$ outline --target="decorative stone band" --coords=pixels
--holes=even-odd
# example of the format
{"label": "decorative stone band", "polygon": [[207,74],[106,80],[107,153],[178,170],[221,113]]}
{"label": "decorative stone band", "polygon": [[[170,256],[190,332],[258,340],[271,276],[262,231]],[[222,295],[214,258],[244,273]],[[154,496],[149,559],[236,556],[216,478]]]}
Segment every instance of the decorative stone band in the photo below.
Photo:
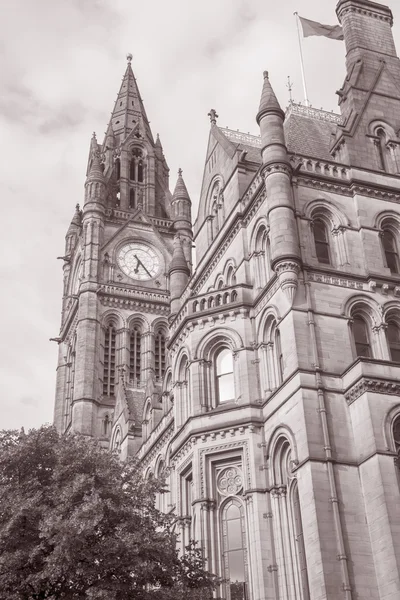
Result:
{"label": "decorative stone band", "polygon": [[400,381],[380,380],[372,379],[364,377],[351,387],[345,393],[345,398],[348,405],[352,404],[356,400],[363,394],[367,392],[389,395],[400,395]]}
{"label": "decorative stone band", "polygon": [[[391,15],[383,14],[383,12],[376,10],[378,11],[369,10],[362,7],[348,6],[350,7],[345,7],[339,11],[338,17],[340,22],[344,15],[348,13],[355,13],[370,17],[375,18],[388,23],[393,24],[393,19]],[[381,8],[386,8],[385,6]]]}
{"label": "decorative stone band", "polygon": [[291,177],[292,173],[292,169],[291,168],[288,164],[282,163],[274,163],[267,165],[262,169],[264,176],[264,177],[268,177],[270,175],[278,173],[282,173],[288,176],[289,177]]}

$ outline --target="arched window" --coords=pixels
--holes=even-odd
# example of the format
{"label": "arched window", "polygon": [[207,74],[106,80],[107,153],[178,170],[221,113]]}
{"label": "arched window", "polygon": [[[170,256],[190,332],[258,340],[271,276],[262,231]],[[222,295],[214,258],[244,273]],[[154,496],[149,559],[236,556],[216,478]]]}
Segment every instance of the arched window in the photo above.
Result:
{"label": "arched window", "polygon": [[121,165],[120,160],[118,157],[115,161],[115,167],[116,179],[119,180],[121,175]]}
{"label": "arched window", "polygon": [[109,413],[106,413],[103,419],[102,424],[102,434],[107,437],[109,435],[111,426],[111,420],[108,414]]}
{"label": "arched window", "polygon": [[394,362],[400,362],[400,328],[397,322],[393,320],[389,320],[387,324],[387,338],[390,352],[391,360]]}
{"label": "arched window", "polygon": [[397,245],[394,233],[388,228],[384,228],[382,234],[382,243],[386,260],[386,263],[391,272],[395,274],[399,274],[399,261]]}
{"label": "arched window", "polygon": [[115,434],[112,446],[112,449],[118,453],[120,453],[121,441],[122,439],[121,432],[120,428],[118,428]]}
{"label": "arched window", "polygon": [[274,351],[277,370],[278,378],[278,383],[281,384],[283,380],[283,369],[284,371],[283,362],[283,356],[282,352],[281,343],[280,332],[276,325],[273,328],[271,335],[274,343]]}
{"label": "arched window", "polygon": [[387,170],[386,157],[386,134],[383,128],[381,126],[376,132],[377,139],[377,143],[376,143],[378,151],[379,159],[379,168],[385,171]]}
{"label": "arched window", "polygon": [[366,321],[361,316],[357,315],[353,319],[352,329],[355,348],[356,353],[357,357],[364,357],[371,358],[372,356],[368,327]]}
{"label": "arched window", "polygon": [[265,226],[263,226],[258,230],[255,245],[255,251],[254,255],[255,267],[255,281],[258,288],[264,287],[270,279],[272,273],[271,268],[270,242],[267,230]]}
{"label": "arched window", "polygon": [[138,165],[138,182],[143,182],[144,180],[144,168],[143,161],[141,160],[139,160]]}
{"label": "arched window", "polygon": [[330,253],[329,241],[329,237],[326,225],[323,220],[318,218],[313,221],[313,233],[315,245],[316,255],[319,263],[324,264],[331,264]]}
{"label": "arched window", "polygon": [[179,367],[178,378],[179,378],[178,382],[179,400],[177,409],[180,413],[178,416],[178,423],[182,425],[184,424],[190,415],[191,411],[190,404],[190,379],[189,362],[187,356],[184,356],[181,360]]}
{"label": "arched window", "polygon": [[[400,471],[400,415],[398,415],[394,421],[392,430],[395,448],[396,454],[397,452],[397,457],[396,461],[397,467]],[[400,484],[400,480],[399,478],[399,482]]]}
{"label": "arched window", "polygon": [[246,545],[245,541],[246,537],[245,523],[243,506],[239,500],[231,499],[224,506],[222,512],[222,529],[224,578],[228,581],[226,585],[226,596],[227,600],[246,600],[248,597],[246,589]]}
{"label": "arched window", "polygon": [[218,352],[215,358],[215,368],[217,400],[219,404],[235,400],[234,372],[233,365],[233,355],[230,349],[224,348]]}
{"label": "arched window", "polygon": [[133,157],[130,162],[130,166],[129,175],[130,180],[135,181],[135,160]]}
{"label": "arched window", "polygon": [[277,554],[277,579],[279,591],[279,597],[289,597],[298,600],[309,600],[309,587],[305,549],[303,538],[303,530],[300,499],[298,486],[296,478],[292,471],[292,451],[289,441],[283,437],[279,437],[272,454],[271,487],[271,505],[272,511],[276,518],[273,530],[275,545],[280,550]]}
{"label": "arched window", "polygon": [[129,203],[129,208],[131,208],[132,209],[136,207],[135,200],[135,191],[132,187],[130,190]]}
{"label": "arched window", "polygon": [[150,399],[148,399],[145,407],[142,424],[142,433],[143,439],[145,442],[148,438],[150,434],[152,429],[151,416],[151,404]]}
{"label": "arched window", "polygon": [[66,385],[65,424],[65,428],[67,428],[71,420],[72,416],[72,405],[74,397],[74,382],[75,378],[76,356],[76,336],[75,334],[72,342],[68,349],[67,358],[67,370]]}
{"label": "arched window", "polygon": [[134,384],[139,385],[141,380],[141,333],[138,327],[134,327],[131,331],[130,336],[130,354],[129,371],[130,379]]}
{"label": "arched window", "polygon": [[302,591],[302,599],[309,599],[310,594],[309,587],[305,549],[301,510],[298,485],[296,480],[292,489],[292,501],[293,519],[295,539],[296,545],[295,545],[298,561],[298,567],[300,578],[300,583]]}
{"label": "arched window", "polygon": [[158,330],[155,335],[155,375],[157,379],[161,380],[164,376],[166,366],[166,362],[165,349],[166,343],[165,336],[162,330]]}
{"label": "arched window", "polygon": [[275,319],[271,316],[267,318],[264,330],[261,345],[261,378],[264,395],[268,396],[282,384],[284,373],[284,359],[282,349],[280,332]]}
{"label": "arched window", "polygon": [[104,356],[103,381],[103,394],[107,396],[113,396],[115,392],[116,359],[116,330],[113,324],[110,324],[106,329],[105,333]]}

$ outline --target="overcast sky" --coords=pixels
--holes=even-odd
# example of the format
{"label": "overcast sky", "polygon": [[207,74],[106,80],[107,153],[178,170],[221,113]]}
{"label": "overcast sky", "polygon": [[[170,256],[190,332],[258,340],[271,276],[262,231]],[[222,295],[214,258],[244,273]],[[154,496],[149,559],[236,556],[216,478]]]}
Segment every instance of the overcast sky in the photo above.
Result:
{"label": "overcast sky", "polygon": [[[168,0],[1,0],[0,5],[0,125],[2,148],[0,171],[2,218],[0,278],[2,286],[0,311],[1,327],[0,428],[33,427],[52,420],[57,350],[57,344],[48,340],[59,333],[62,283],[62,262],[55,258],[64,254],[64,237],[77,202],[83,202],[83,189],[90,137],[95,130],[101,142],[125,69],[127,52],[133,53],[132,66],[138,82],[154,135],[159,132],[171,173],[171,188],[175,185],[176,172],[181,166],[193,204],[197,206],[209,127],[208,111],[214,107],[219,115],[219,125],[259,134],[255,120],[261,91],[263,70],[269,70],[272,83],[282,105],[288,104],[287,75],[292,76],[294,100],[303,101],[294,13],[329,24],[336,24],[335,0]],[[337,103],[335,92],[342,84],[344,76],[344,43],[321,38],[309,38],[303,43],[310,99],[315,107],[336,111]],[[400,45],[400,11],[395,0],[390,0],[396,22],[394,30],[396,41]]]}

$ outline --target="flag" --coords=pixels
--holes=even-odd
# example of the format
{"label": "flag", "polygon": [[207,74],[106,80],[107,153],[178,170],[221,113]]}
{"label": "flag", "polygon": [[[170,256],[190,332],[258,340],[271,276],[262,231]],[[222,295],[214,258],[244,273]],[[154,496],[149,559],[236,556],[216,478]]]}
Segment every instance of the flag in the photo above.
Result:
{"label": "flag", "polygon": [[302,25],[303,33],[304,37],[315,36],[323,36],[331,39],[340,40],[344,40],[343,31],[342,27],[339,25],[334,25],[334,26],[322,24],[318,22],[303,18],[299,16],[300,21]]}

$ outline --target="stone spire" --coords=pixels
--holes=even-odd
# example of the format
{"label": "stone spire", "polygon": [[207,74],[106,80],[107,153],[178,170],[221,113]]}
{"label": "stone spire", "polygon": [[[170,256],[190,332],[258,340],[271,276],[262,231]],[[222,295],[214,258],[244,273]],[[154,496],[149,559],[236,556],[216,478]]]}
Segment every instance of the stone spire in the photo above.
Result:
{"label": "stone spire", "polygon": [[171,305],[171,318],[178,313],[181,307],[181,296],[188,282],[190,274],[190,270],[188,266],[182,246],[182,242],[178,233],[174,238],[174,246],[172,258],[169,268],[170,287]]}
{"label": "stone spire", "polygon": [[292,170],[287,151],[283,124],[285,116],[279,104],[268,78],[268,74],[264,71],[264,81],[257,121],[260,127],[262,144],[263,174],[267,196],[267,201],[270,224],[271,265],[277,274],[281,288],[292,306],[298,286],[298,278],[301,262],[297,226],[295,216],[291,177]]}
{"label": "stone spire", "polygon": [[284,118],[284,113],[278,101],[270,82],[269,77],[268,71],[264,71],[263,75],[264,77],[264,82],[260,102],[259,109],[258,113],[256,117],[257,122],[259,125],[263,116],[268,113],[276,113]]}
{"label": "stone spire", "polygon": [[191,252],[193,235],[191,217],[191,200],[182,176],[182,169],[179,169],[178,173],[178,177],[171,203],[172,215],[175,231],[181,236],[183,245],[184,253],[188,265],[192,263],[191,257]]}
{"label": "stone spire", "polygon": [[112,113],[110,123],[112,127],[113,134],[119,137],[120,141],[124,141],[129,134],[138,124],[142,124],[151,140],[154,144],[149,123],[144,106],[131,65],[132,55],[128,54],[127,57],[128,62],[119,92]]}
{"label": "stone spire", "polygon": [[94,132],[91,141],[90,150],[89,163],[86,181],[85,184],[85,209],[87,204],[94,202],[99,203],[97,202],[104,203],[105,181],[103,171],[103,167],[100,156],[100,152],[95,133]]}

